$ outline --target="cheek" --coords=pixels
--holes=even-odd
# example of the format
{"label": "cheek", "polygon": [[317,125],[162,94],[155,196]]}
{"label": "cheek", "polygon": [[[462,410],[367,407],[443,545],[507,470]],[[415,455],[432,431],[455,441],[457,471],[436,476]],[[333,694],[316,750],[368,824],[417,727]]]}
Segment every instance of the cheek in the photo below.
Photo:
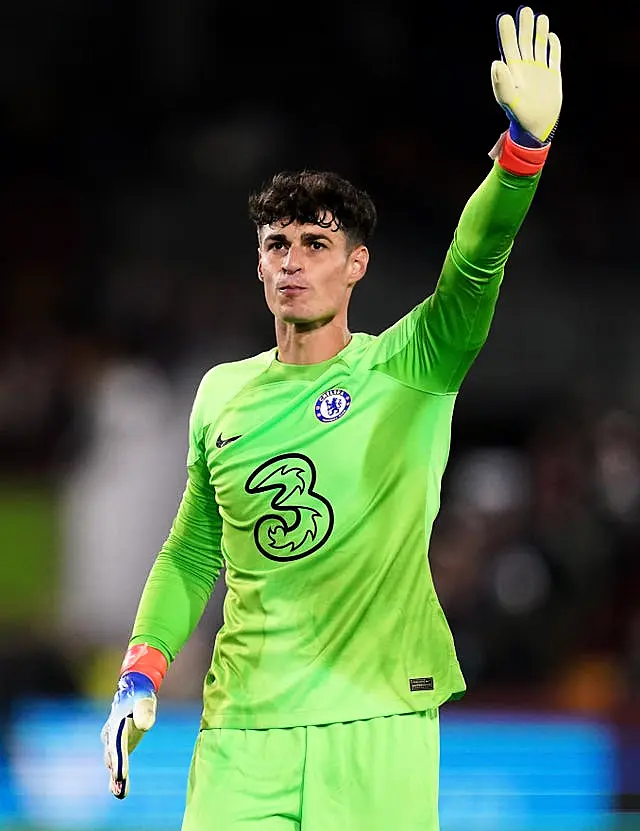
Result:
{"label": "cheek", "polygon": [[339,299],[343,297],[348,292],[348,279],[343,269],[340,269],[335,271],[327,282],[327,289],[334,298]]}
{"label": "cheek", "polygon": [[277,293],[275,287],[275,279],[272,274],[267,273],[263,269],[262,279],[264,295],[268,306],[272,311],[277,300]]}
{"label": "cheek", "polygon": [[272,291],[274,280],[273,273],[274,275],[274,270],[268,261],[262,260],[260,264],[259,272],[259,277],[264,286],[265,293]]}
{"label": "cheek", "polygon": [[325,274],[323,279],[317,282],[310,299],[315,309],[320,313],[335,313],[343,306],[346,300],[348,289],[343,273],[334,272],[329,274]]}
{"label": "cheek", "polygon": [[276,296],[272,281],[267,280],[263,280],[263,288],[266,301],[270,308],[272,307]]}

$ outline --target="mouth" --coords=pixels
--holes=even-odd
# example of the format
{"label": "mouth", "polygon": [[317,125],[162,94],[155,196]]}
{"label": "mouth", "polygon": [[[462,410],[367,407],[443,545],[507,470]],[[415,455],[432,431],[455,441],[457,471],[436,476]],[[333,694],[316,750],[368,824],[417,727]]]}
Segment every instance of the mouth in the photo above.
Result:
{"label": "mouth", "polygon": [[305,287],[293,284],[286,284],[277,288],[278,294],[285,296],[295,296],[307,290]]}

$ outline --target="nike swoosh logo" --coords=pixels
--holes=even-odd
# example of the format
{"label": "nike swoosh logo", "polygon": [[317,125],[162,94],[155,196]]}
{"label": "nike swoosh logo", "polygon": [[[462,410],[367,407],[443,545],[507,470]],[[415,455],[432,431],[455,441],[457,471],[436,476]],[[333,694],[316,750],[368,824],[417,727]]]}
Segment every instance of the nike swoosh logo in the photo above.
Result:
{"label": "nike swoosh logo", "polygon": [[216,439],[216,447],[221,448],[242,437],[240,435],[233,436],[226,438],[222,438],[221,432]]}

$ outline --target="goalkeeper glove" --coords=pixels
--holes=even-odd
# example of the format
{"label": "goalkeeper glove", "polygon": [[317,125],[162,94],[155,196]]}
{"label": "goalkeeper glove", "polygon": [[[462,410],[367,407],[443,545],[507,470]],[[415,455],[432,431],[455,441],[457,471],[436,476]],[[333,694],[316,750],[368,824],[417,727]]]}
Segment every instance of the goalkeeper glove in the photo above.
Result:
{"label": "goalkeeper glove", "polygon": [[127,652],[121,668],[121,674],[109,716],[101,731],[105,763],[110,772],[110,790],[116,798],[124,799],[129,792],[129,755],[135,748],[143,736],[155,723],[157,704],[156,694],[167,670],[168,663],[162,652],[144,643],[130,648]]}
{"label": "goalkeeper glove", "polygon": [[[496,99],[511,121],[508,132],[490,155],[514,173],[534,173],[541,168],[547,155],[550,142],[555,132],[562,104],[562,83],[560,67],[561,48],[558,36],[549,30],[549,18],[544,14],[535,15],[530,7],[519,7],[515,20],[510,14],[500,14],[497,19],[497,31],[499,47],[502,59],[493,62],[491,68],[492,87]],[[522,148],[528,148],[530,152],[521,152]]]}

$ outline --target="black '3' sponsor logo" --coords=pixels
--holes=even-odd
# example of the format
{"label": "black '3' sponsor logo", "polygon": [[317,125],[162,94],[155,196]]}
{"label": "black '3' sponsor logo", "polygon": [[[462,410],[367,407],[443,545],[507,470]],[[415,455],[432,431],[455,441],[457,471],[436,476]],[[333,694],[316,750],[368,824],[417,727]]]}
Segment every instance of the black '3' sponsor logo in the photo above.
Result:
{"label": "black '3' sponsor logo", "polygon": [[251,475],[245,484],[245,491],[250,494],[270,494],[269,509],[257,521],[254,527],[254,541],[260,553],[273,561],[292,561],[308,556],[322,547],[330,537],[334,524],[334,513],[330,502],[315,490],[317,475],[315,466],[311,459],[300,453],[290,453],[276,456],[261,464]]}

